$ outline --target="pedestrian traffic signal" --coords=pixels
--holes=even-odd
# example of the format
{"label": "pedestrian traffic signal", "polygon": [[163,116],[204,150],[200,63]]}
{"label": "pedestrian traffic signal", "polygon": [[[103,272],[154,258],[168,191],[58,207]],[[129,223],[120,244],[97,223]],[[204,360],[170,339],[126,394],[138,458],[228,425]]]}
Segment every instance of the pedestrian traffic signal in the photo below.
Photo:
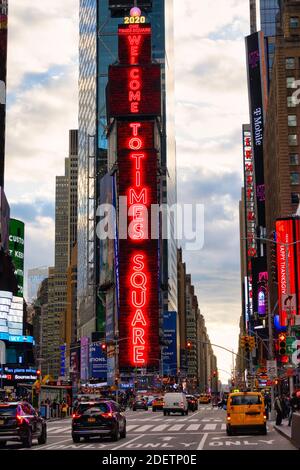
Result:
{"label": "pedestrian traffic signal", "polygon": [[286,335],[283,333],[281,333],[278,338],[279,354],[283,356],[286,355],[287,350],[286,349]]}

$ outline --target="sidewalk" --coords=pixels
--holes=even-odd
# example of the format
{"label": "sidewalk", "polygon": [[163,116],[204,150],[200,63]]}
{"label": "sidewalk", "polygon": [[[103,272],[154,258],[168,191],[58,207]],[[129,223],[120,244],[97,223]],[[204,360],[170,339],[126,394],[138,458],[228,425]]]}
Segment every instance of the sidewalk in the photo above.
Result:
{"label": "sidewalk", "polygon": [[278,425],[274,424],[274,429],[276,429],[276,431],[284,437],[291,441],[291,427],[288,426],[288,422],[287,420],[283,420],[281,425]]}

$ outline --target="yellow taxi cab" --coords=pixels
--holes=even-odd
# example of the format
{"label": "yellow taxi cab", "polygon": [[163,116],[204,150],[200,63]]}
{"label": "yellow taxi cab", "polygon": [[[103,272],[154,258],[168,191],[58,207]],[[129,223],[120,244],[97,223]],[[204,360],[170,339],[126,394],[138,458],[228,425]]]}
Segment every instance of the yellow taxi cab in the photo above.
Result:
{"label": "yellow taxi cab", "polygon": [[226,427],[227,435],[232,435],[234,431],[253,430],[260,431],[263,435],[267,434],[265,407],[263,395],[259,392],[237,392],[235,393],[230,393],[227,402],[227,423]]}
{"label": "yellow taxi cab", "polygon": [[155,412],[158,410],[163,410],[164,402],[164,398],[162,397],[155,397],[152,403],[152,411]]}
{"label": "yellow taxi cab", "polygon": [[199,398],[199,403],[202,404],[206,404],[210,403],[210,396],[207,394],[201,394]]}

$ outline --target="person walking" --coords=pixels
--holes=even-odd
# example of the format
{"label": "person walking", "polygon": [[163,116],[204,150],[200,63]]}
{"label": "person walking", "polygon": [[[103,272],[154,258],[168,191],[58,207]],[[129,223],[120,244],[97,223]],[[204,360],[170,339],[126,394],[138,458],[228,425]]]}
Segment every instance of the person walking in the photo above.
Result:
{"label": "person walking", "polygon": [[290,410],[289,417],[288,426],[291,426],[292,419],[293,413],[299,410],[299,400],[297,397],[296,393],[294,392],[290,401]]}
{"label": "person walking", "polygon": [[281,425],[283,417],[283,408],[281,399],[278,394],[275,399],[275,404],[274,404],[277,415],[276,418],[276,425]]}

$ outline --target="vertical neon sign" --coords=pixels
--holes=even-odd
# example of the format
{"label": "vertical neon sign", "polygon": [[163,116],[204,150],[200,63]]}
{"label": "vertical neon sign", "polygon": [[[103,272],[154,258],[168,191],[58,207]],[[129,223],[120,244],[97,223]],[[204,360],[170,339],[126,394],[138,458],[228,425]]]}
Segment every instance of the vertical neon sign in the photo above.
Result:
{"label": "vertical neon sign", "polygon": [[120,308],[119,323],[119,365],[120,369],[139,367],[158,367],[160,355],[159,337],[158,268],[158,240],[151,240],[151,206],[158,203],[157,170],[158,150],[155,146],[156,118],[160,113],[160,66],[151,63],[151,29],[149,25],[119,26],[119,65],[110,66],[108,87],[109,117],[117,117],[118,196],[126,198],[127,220],[127,238],[119,238],[119,249]]}

